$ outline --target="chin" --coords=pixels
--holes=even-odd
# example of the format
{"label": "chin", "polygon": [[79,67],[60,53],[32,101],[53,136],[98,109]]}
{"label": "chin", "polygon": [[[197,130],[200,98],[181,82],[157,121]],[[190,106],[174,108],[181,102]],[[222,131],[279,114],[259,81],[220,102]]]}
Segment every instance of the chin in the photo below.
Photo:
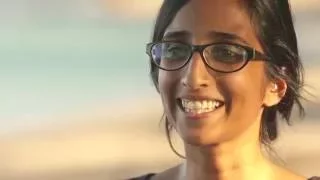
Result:
{"label": "chin", "polygon": [[220,137],[219,135],[215,136],[208,136],[207,133],[201,133],[203,134],[195,133],[190,133],[190,132],[187,134],[180,134],[180,136],[183,141],[185,145],[200,146],[209,146],[218,144],[222,142],[223,141]]}
{"label": "chin", "polygon": [[[223,132],[225,131],[223,127],[223,124],[219,123],[210,123],[210,121],[206,121],[206,123],[194,124],[190,125],[192,124],[185,123],[185,122],[184,118],[182,122],[181,120],[177,125],[177,132],[178,134],[185,144],[188,144],[196,146],[207,146],[211,145],[218,144],[224,141],[225,132],[224,134]],[[224,120],[220,120],[217,122],[221,122]]]}

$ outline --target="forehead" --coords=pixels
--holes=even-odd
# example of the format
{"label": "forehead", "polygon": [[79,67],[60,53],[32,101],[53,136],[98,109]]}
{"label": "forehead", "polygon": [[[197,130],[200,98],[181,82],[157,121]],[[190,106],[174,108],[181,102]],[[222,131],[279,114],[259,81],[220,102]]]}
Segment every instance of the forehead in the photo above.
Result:
{"label": "forehead", "polygon": [[250,38],[254,38],[254,33],[251,21],[248,15],[244,3],[246,2],[243,0],[192,0],[179,10],[172,22],[167,28],[165,34],[168,32],[181,31],[185,31],[189,32],[193,36],[202,37],[210,31],[222,32],[227,33],[234,34],[247,40],[250,41]]}

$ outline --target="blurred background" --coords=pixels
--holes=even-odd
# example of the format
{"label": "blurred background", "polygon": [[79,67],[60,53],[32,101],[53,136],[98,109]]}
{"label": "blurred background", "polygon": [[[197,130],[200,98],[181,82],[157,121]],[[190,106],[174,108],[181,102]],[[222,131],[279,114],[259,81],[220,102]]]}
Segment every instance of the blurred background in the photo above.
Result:
{"label": "blurred background", "polygon": [[[145,45],[150,39],[155,16],[162,1],[158,0],[32,0],[0,0],[0,172],[0,179],[9,180],[17,179],[54,180],[87,179],[123,179],[149,172],[157,172],[176,164],[180,161],[171,151],[165,137],[163,126],[160,122],[162,112],[161,103],[148,75],[148,59],[145,53]],[[292,127],[282,126],[283,130],[279,139],[274,146],[287,167],[307,176],[320,174],[320,35],[320,0],[291,0],[294,14],[299,45],[306,71],[307,88],[314,96],[307,95],[311,101],[306,103],[307,115],[303,121],[296,121]]]}

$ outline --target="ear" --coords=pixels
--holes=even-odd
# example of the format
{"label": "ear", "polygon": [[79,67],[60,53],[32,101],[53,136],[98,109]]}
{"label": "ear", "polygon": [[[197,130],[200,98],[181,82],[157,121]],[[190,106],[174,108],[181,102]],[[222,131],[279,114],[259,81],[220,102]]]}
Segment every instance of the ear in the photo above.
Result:
{"label": "ear", "polygon": [[266,88],[265,95],[263,100],[263,104],[268,107],[273,106],[278,104],[284,96],[286,92],[287,88],[287,84],[285,80],[281,79],[276,79],[278,80],[271,81],[268,83]]}

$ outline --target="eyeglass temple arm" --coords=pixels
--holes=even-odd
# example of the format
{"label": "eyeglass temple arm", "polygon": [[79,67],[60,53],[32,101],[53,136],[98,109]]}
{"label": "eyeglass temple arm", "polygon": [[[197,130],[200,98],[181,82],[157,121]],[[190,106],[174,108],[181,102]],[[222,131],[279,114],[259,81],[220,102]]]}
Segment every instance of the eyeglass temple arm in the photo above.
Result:
{"label": "eyeglass temple arm", "polygon": [[151,55],[151,48],[153,44],[152,43],[148,43],[146,46],[146,54]]}
{"label": "eyeglass temple arm", "polygon": [[265,60],[270,61],[271,59],[271,58],[260,52],[254,49],[252,51],[251,60]]}

